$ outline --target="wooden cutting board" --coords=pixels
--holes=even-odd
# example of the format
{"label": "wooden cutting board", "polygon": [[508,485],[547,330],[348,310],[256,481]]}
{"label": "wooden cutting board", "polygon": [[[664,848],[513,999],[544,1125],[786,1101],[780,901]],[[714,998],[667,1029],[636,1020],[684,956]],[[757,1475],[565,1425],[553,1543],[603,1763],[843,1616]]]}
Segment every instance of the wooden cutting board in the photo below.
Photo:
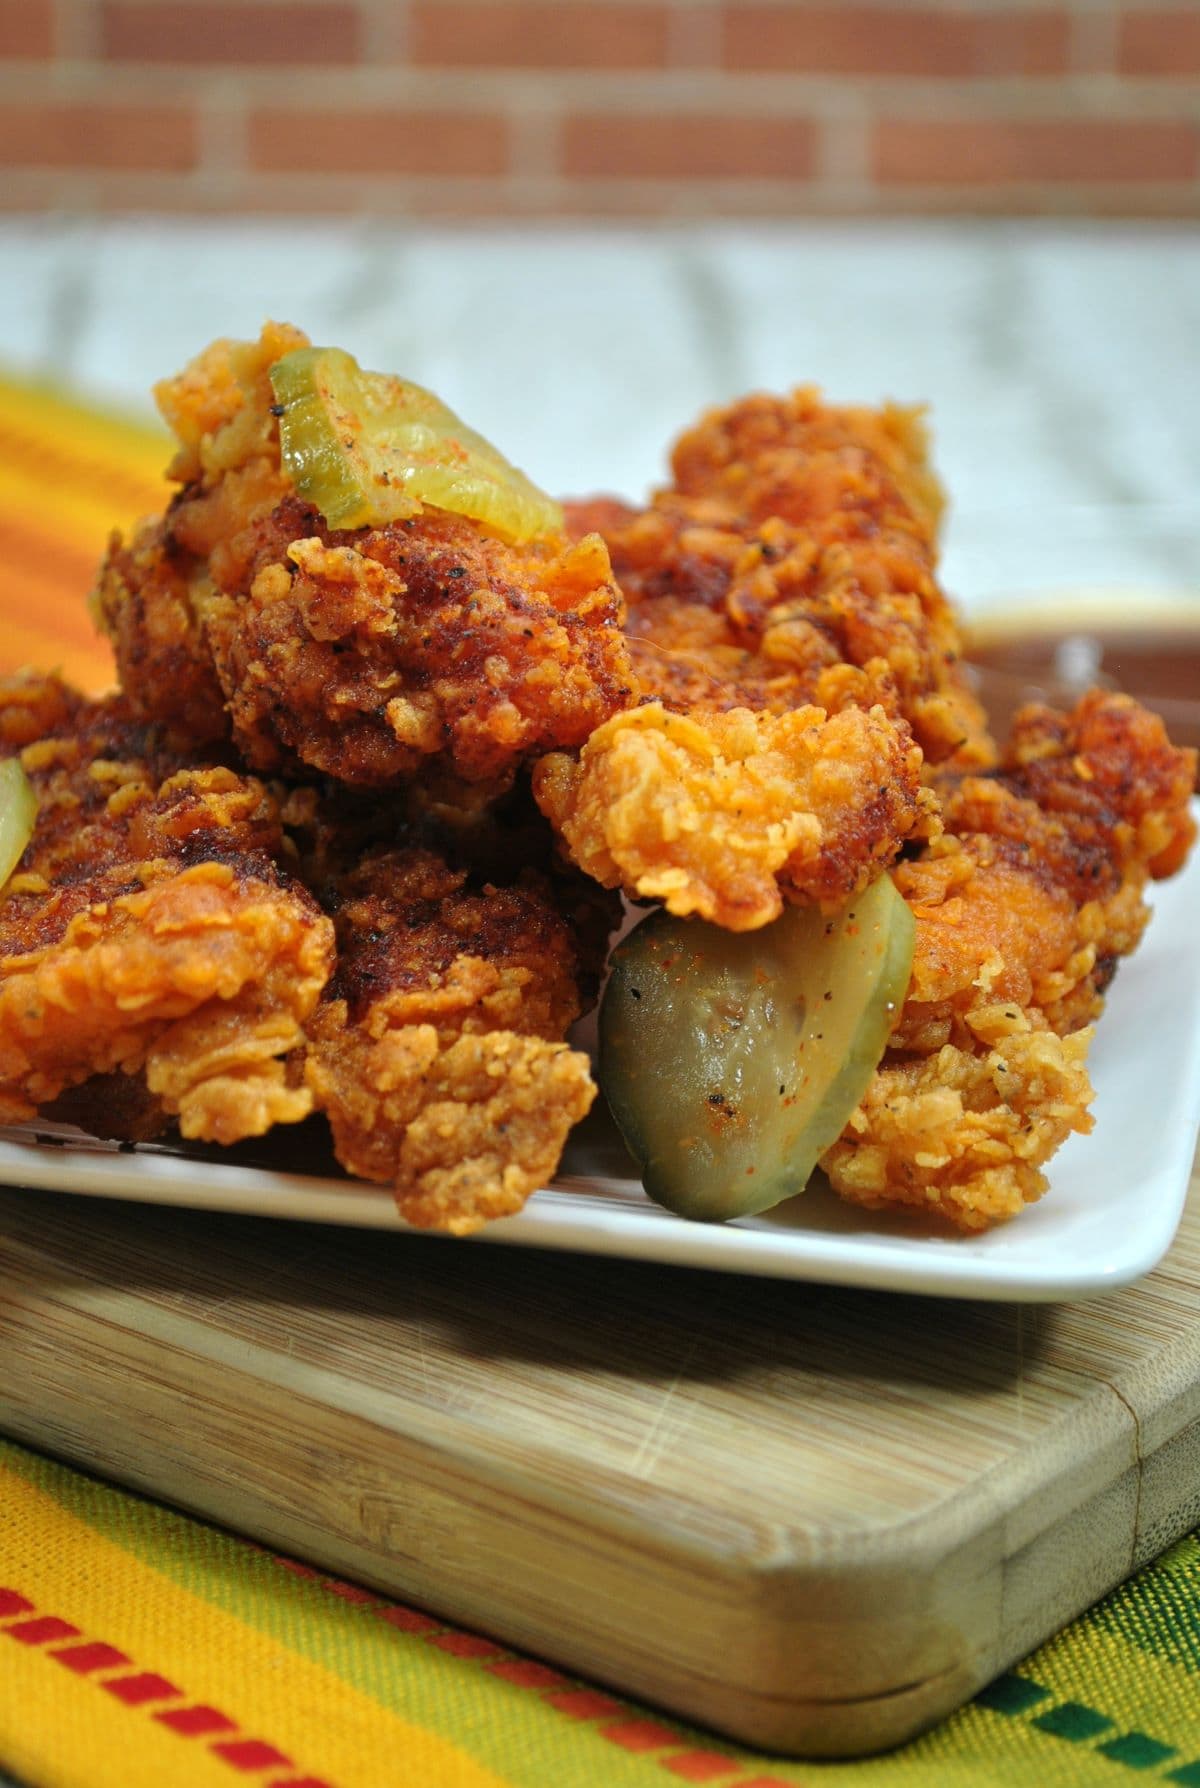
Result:
{"label": "wooden cutting board", "polygon": [[1030,1307],[938,1301],[414,1237],[150,1208],[23,1191],[0,1191],[0,1426],[16,1437],[751,1743],[806,1755],[855,1755],[902,1740],[946,1713],[1200,1519],[1200,1175],[1181,1234],[1165,1263],[1140,1285],[1076,1305]]}

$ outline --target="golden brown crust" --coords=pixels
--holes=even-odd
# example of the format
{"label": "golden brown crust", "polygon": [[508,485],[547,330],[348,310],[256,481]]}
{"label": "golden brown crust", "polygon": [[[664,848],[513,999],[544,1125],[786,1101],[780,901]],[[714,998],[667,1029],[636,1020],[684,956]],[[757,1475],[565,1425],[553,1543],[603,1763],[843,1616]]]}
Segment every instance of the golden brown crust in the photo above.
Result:
{"label": "golden brown crust", "polygon": [[945,833],[893,873],[918,922],[910,989],[889,1049],[865,1100],[822,1163],[840,1194],[868,1206],[913,1205],[971,1230],[1010,1216],[1045,1190],[1044,1164],[1070,1132],[1089,1130],[1091,1090],[1085,1067],[1087,1044],[1119,958],[1136,947],[1149,914],[1142,894],[1148,877],[1174,872],[1195,831],[1189,808],[1196,756],[1171,747],[1160,721],[1128,698],[1093,691],[1069,715],[1034,707],[1018,715],[1001,771],[942,785]]}
{"label": "golden brown crust", "polygon": [[858,685],[843,684],[845,697],[905,719],[929,762],[984,768],[995,759],[982,710],[963,678],[956,618],[936,579],[936,524],[942,493],[928,465],[925,435],[917,413],[887,406],[881,411],[824,405],[816,392],[804,389],[785,397],[753,396],[709,415],[680,439],[673,456],[675,483],[642,512],[605,500],[571,506],[568,525],[602,531],[627,600],[633,662],[644,692],[684,711],[694,707],[747,706],[776,712],[821,700],[816,683],[833,667],[854,667]]}
{"label": "golden brown crust", "polygon": [[527,871],[510,887],[474,883],[432,849],[412,848],[374,852],[360,865],[325,883],[335,916],[340,949],[337,975],[310,1025],[306,1083],[330,1121],[338,1159],[350,1172],[393,1185],[401,1214],[415,1225],[467,1233],[491,1218],[515,1212],[553,1174],[570,1128],[588,1110],[595,1093],[586,1057],[559,1041],[585,1006],[604,948],[597,927],[574,928],[559,909],[561,900],[546,877]]}
{"label": "golden brown crust", "polygon": [[593,728],[632,698],[632,675],[620,627],[623,609],[600,538],[512,547],[483,535],[469,520],[431,513],[381,529],[331,535],[314,512],[290,498],[259,523],[246,585],[212,598],[203,625],[240,748],[255,768],[317,771],[358,786],[391,787],[432,766],[469,782],[505,783],[530,756],[553,748],[579,746]]}
{"label": "golden brown crust", "polygon": [[227,1142],[306,1115],[312,1098],[290,1078],[287,1062],[332,966],[332,929],[306,892],[280,874],[283,837],[274,803],[262,785],[223,767],[186,767],[135,721],[120,699],[89,703],[51,679],[16,678],[0,683],[0,730],[19,735],[36,712],[40,735],[23,746],[20,759],[40,801],[35,833],[0,900],[0,1113],[10,1121],[24,1118],[92,1075],[139,1075],[164,1113],[176,1116],[185,1135]]}
{"label": "golden brown crust", "polygon": [[616,717],[592,735],[577,761],[560,754],[546,758],[534,771],[534,793],[580,868],[606,886],[623,888],[632,898],[661,899],[674,914],[700,916],[732,930],[754,929],[778,916],[785,901],[838,905],[878,874],[916,823],[921,809],[920,752],[881,711],[850,708],[830,717],[818,708],[800,708],[779,716],[739,709],[723,713],[674,714],[656,702]]}
{"label": "golden brown crust", "polygon": [[184,484],[163,518],[143,523],[128,544],[113,539],[93,600],[97,620],[114,642],[123,689],[139,717],[162,724],[180,744],[202,748],[229,737],[253,769],[325,775],[363,787],[392,787],[428,771],[502,788],[527,759],[547,750],[579,746],[594,727],[633,699],[632,671],[621,629],[624,611],[602,540],[547,539],[510,547],[464,518],[433,511],[381,528],[331,534],[315,510],[296,499],[283,469],[269,371],[273,361],[305,340],[297,332],[269,324],[256,344],[217,343],[157,395],[181,445],[171,472]]}

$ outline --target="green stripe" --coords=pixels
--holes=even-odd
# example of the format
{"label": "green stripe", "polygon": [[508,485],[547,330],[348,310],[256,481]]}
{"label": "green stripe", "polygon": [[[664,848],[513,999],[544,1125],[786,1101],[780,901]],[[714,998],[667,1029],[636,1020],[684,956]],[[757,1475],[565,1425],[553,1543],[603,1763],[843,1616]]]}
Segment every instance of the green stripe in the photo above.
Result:
{"label": "green stripe", "polygon": [[1147,1655],[1200,1674],[1200,1536],[1193,1534],[1176,1543],[1152,1566],[1141,1571],[1106,1598],[1089,1618],[1099,1630],[1115,1634]]}
{"label": "green stripe", "polygon": [[1151,1769],[1176,1754],[1174,1748],[1162,1743],[1139,1731],[1133,1730],[1097,1746],[1098,1752],[1133,1769]]}
{"label": "green stripe", "polygon": [[1107,1716],[1088,1706],[1075,1701],[1066,1701],[1038,1716],[1033,1722],[1038,1729],[1073,1743],[1087,1742],[1112,1726],[1113,1722]]}
{"label": "green stripe", "polygon": [[[632,1754],[600,1735],[604,1721],[576,1722],[544,1703],[538,1692],[509,1684],[373,1617],[369,1608],[345,1602],[317,1583],[297,1576],[255,1547],[194,1519],[0,1441],[0,1459],[130,1555],[188,1591],[335,1673],[359,1692],[416,1724],[433,1731],[520,1788],[663,1788],[680,1778],[662,1769],[667,1748]],[[1047,1709],[1056,1692],[1038,1677],[1061,1674],[1071,1663],[1072,1633],[1082,1637],[1075,1673],[1086,1672],[1088,1622],[1078,1624],[1030,1661],[1030,1675],[1009,1672],[932,1732],[879,1758],[839,1763],[797,1763],[729,1744],[615,1695],[622,1709],[613,1719],[649,1719],[677,1734],[678,1745],[727,1755],[738,1771],[718,1778],[721,1788],[759,1777],[794,1788],[962,1788],[995,1788],[1013,1781],[1043,1788],[1095,1788],[1098,1756],[1116,1767],[1108,1778],[1119,1785],[1122,1768],[1142,1772],[1178,1754],[1170,1746],[1139,1730],[1112,1733],[1101,1745],[1090,1742],[1114,1724],[1102,1711],[1066,1699]],[[1200,1788],[1200,1762],[1186,1762],[1161,1777],[1183,1788]]]}
{"label": "green stripe", "polygon": [[[611,1722],[576,1721],[543,1703],[539,1694],[487,1674],[479,1665],[441,1651],[417,1635],[406,1634],[281,1565],[267,1553],[206,1524],[0,1441],[0,1459],[100,1534],[172,1582],[327,1669],[389,1710],[438,1733],[500,1776],[524,1788],[593,1788],[600,1783],[629,1788],[655,1781],[661,1788],[672,1779],[657,1762],[605,1739],[597,1728]],[[679,1747],[729,1751],[721,1742],[614,1696],[621,1704],[611,1720],[647,1718],[678,1732]],[[747,1753],[751,1761],[790,1782],[789,1766]]]}
{"label": "green stripe", "polygon": [[982,1690],[976,1699],[978,1704],[1004,1714],[1019,1715],[1038,1705],[1050,1696],[1051,1691],[1039,1683],[1014,1673],[1008,1673],[996,1679]]}

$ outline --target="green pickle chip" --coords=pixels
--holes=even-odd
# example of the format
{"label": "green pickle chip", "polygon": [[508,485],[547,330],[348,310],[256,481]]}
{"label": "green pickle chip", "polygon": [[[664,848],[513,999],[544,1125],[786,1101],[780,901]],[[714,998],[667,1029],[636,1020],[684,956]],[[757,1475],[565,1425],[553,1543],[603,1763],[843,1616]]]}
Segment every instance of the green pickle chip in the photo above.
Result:
{"label": "green pickle chip", "polygon": [[408,519],[427,505],[474,519],[503,539],[513,544],[562,531],[562,508],[429,391],[398,377],[362,370],[351,355],[337,348],[306,347],[289,352],[271,368],[270,378],[278,406],[282,463],[298,494],[318,509],[332,529],[352,529]]}
{"label": "green pickle chip", "polygon": [[33,834],[37,815],[37,799],[21,765],[16,758],[0,760],[0,890],[4,887],[18,864]]}
{"label": "green pickle chip", "polygon": [[836,1140],[867,1088],[905,997],[913,958],[916,921],[887,873],[835,914],[795,907],[761,930],[734,933],[695,919],[676,919],[660,909],[640,923],[616,949],[600,1012],[599,1081],[651,1198],[683,1216],[717,1221],[762,1211],[803,1190],[821,1154]]}

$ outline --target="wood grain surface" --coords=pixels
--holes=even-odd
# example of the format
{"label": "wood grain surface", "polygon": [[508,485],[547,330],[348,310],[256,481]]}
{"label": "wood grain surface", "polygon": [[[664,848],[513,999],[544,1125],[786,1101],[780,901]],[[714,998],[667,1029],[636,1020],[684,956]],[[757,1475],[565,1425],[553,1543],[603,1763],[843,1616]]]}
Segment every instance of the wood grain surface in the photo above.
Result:
{"label": "wood grain surface", "polygon": [[0,1427],[23,1440],[757,1745],[808,1755],[856,1755],[903,1739],[947,1712],[1200,1519],[1200,1178],[1194,1178],[1188,1216],[1167,1261],[1141,1284],[1079,1305],[1019,1306],[941,1301],[378,1233],[126,1205],[22,1191],[0,1191]]}

